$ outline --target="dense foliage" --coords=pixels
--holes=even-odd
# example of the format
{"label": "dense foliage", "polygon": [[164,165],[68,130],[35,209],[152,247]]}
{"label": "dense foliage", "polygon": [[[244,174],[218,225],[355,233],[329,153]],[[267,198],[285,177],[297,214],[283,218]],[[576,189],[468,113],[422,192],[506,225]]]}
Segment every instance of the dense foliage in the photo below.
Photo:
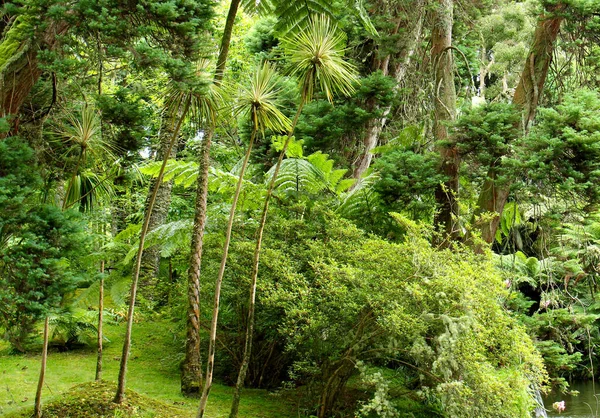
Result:
{"label": "dense foliage", "polygon": [[231,418],[235,418],[244,387],[291,390],[302,416],[528,417],[539,405],[539,390],[569,391],[569,381],[597,378],[600,308],[597,301],[600,254],[600,94],[598,86],[600,6],[597,1],[443,0],[283,1],[93,0],[77,2],[22,0],[2,4],[0,67],[0,335],[18,352],[37,350],[43,320],[47,318],[50,344],[64,351],[98,345],[98,370],[102,365],[102,321],[123,321],[126,329],[115,403],[123,402],[132,331],[140,321],[169,320],[177,329],[182,394],[202,393],[199,414],[203,417],[213,378],[236,387]]}

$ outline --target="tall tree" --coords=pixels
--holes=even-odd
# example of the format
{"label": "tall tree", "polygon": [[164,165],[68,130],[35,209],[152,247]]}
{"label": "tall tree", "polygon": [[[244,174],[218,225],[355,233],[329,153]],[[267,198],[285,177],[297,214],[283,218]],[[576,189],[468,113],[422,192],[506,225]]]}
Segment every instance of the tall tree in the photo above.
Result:
{"label": "tall tree", "polygon": [[[144,215],[144,220],[140,234],[138,250],[134,268],[129,298],[130,297],[127,320],[127,324],[119,370],[117,390],[113,402],[120,404],[124,400],[126,379],[127,367],[131,344],[131,337],[137,290],[141,267],[141,263],[145,241],[148,231],[151,214],[160,184],[163,178],[165,169],[172,149],[176,143],[179,131],[183,122],[183,116],[178,120],[176,125],[173,130],[173,134],[165,154],[154,189]],[[185,115],[189,109],[190,101],[185,102],[185,106],[181,114]]]}
{"label": "tall tree", "polygon": [[[200,311],[199,304],[201,263],[203,250],[203,239],[206,222],[208,190],[208,178],[210,166],[210,149],[215,127],[213,123],[204,130],[198,158],[199,164],[197,182],[193,228],[191,244],[190,266],[188,270],[187,296],[188,300],[186,334],[185,357],[182,364],[181,389],[183,394],[194,394],[199,393],[202,379],[200,345]],[[231,0],[221,41],[213,83],[218,87],[223,79],[236,16],[240,5],[240,0]]]}
{"label": "tall tree", "polygon": [[38,383],[35,400],[34,414],[35,418],[42,418],[41,399],[42,391],[45,379],[47,361],[49,324],[49,318],[47,315],[44,322],[43,343],[42,356],[40,373]]}
{"label": "tall tree", "polygon": [[[267,190],[258,230],[252,266],[247,325],[242,363],[238,377],[230,417],[236,417],[238,412],[240,392],[245,380],[252,348],[252,339],[254,327],[255,299],[262,240],[268,212],[270,200],[272,196],[281,165],[304,105],[312,99],[315,88],[320,89],[326,96],[328,100],[332,103],[334,94],[339,93],[350,96],[354,89],[353,85],[357,80],[354,67],[343,59],[343,52],[345,48],[345,39],[338,31],[337,26],[324,16],[315,16],[308,28],[294,36],[286,38],[283,42],[285,52],[289,60],[292,74],[298,78],[300,83],[301,99],[295,116],[281,151]],[[198,418],[203,416],[209,389],[205,382]],[[216,329],[216,322],[215,329],[211,328],[211,336],[212,352],[209,348],[209,364],[214,361],[214,352]]]}
{"label": "tall tree", "polygon": [[[157,245],[145,250],[142,258],[141,287],[144,291],[143,297],[151,298],[155,295],[154,288],[155,282],[158,277],[160,260],[160,246]],[[152,231],[166,222],[171,202],[171,197],[173,182],[170,181],[160,183],[156,199],[149,224],[149,231]],[[156,154],[156,161],[162,161],[171,139],[173,135],[173,129],[176,124],[176,119],[181,116],[168,111],[161,118],[161,125],[159,135],[159,142]],[[156,182],[153,178],[150,183],[146,200],[146,211]],[[178,142],[171,150],[170,159],[175,159],[177,154]]]}
{"label": "tall tree", "polygon": [[456,146],[452,143],[448,130],[447,123],[453,121],[456,116],[456,93],[454,81],[454,63],[452,49],[453,9],[454,5],[453,0],[437,0],[433,8],[433,21],[431,59],[433,67],[433,75],[434,121],[433,132],[441,158],[441,166],[440,170],[448,179],[436,188],[435,195],[438,208],[434,221],[435,226],[443,241],[457,238],[459,234],[458,221],[458,214],[459,158]]}
{"label": "tall tree", "polygon": [[[208,127],[204,133],[199,154],[199,176],[198,174],[191,252],[191,259],[188,274],[188,319],[186,343],[186,355],[182,368],[182,391],[184,393],[197,393],[201,379],[199,345],[199,323],[200,319],[199,306],[200,273],[203,248],[203,235],[205,227],[208,190],[208,174],[210,166],[210,148],[215,128]],[[214,85],[220,85],[224,76],[235,19],[240,5],[249,11],[257,11],[261,13],[272,13],[279,16],[278,29],[285,32],[297,30],[305,26],[310,20],[311,12],[326,11],[333,14],[326,0],[312,0],[301,2],[289,2],[278,0],[259,2],[251,1],[231,0],[221,40],[214,79]],[[361,1],[351,1],[352,10],[365,12]],[[369,28],[373,28],[369,20],[363,12],[361,21]]]}
{"label": "tall tree", "polygon": [[[415,52],[422,34],[424,14],[425,15],[424,0],[417,0],[408,4],[399,2],[381,2],[378,8],[380,12],[384,11],[392,16],[394,25],[390,33],[384,34],[380,29],[381,36],[378,47],[387,52],[382,58],[376,59],[373,65],[373,71],[381,71],[383,75],[389,75],[395,79],[395,91],[398,91],[404,80],[411,60]],[[369,120],[364,135],[361,153],[354,166],[353,177],[359,179],[369,167],[373,158],[372,150],[378,145],[380,135],[387,122],[389,114],[393,106],[390,104],[381,110],[381,116]],[[374,98],[367,103],[368,112],[374,112],[379,106]],[[391,39],[396,41],[391,50],[389,45],[381,45],[381,43],[387,42]],[[406,36],[399,36],[399,33],[406,33]]]}
{"label": "tall tree", "polygon": [[[553,56],[556,40],[564,17],[562,13],[566,7],[565,3],[559,2],[549,6],[539,18],[534,35],[533,42],[518,84],[513,97],[513,103],[523,111],[523,130],[526,134],[534,119],[536,110],[540,100]],[[490,221],[481,224],[481,237],[485,242],[490,243],[494,240],[499,223],[510,192],[510,183],[506,181],[502,183],[498,182],[501,161],[497,160],[489,168],[478,199],[475,217],[479,216],[485,213],[493,213],[494,217]]]}

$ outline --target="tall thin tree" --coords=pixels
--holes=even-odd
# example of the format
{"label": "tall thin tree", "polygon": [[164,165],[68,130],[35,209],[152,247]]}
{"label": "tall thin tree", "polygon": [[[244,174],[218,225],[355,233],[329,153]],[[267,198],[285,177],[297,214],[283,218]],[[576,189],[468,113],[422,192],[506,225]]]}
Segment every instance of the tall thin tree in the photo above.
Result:
{"label": "tall thin tree", "polygon": [[[527,132],[535,116],[538,104],[541,98],[552,59],[556,41],[562,23],[564,19],[564,9],[568,6],[563,2],[559,2],[549,6],[539,18],[530,51],[527,58],[518,84],[513,97],[513,103],[523,111],[523,131]],[[485,213],[491,213],[495,215],[490,222],[483,223],[480,227],[481,237],[486,243],[492,243],[494,239],[500,222],[501,216],[509,196],[510,188],[509,182],[498,183],[501,160],[492,163],[488,169],[488,173],[483,185],[478,199],[475,217],[479,216]]]}
{"label": "tall thin tree", "polygon": [[190,104],[190,100],[186,100],[182,114],[173,130],[173,134],[167,150],[165,153],[159,174],[145,212],[143,225],[140,234],[138,250],[136,260],[134,267],[132,282],[130,290],[130,296],[127,320],[127,324],[119,370],[117,390],[113,402],[120,404],[124,400],[126,379],[128,359],[131,345],[131,337],[137,290],[140,273],[142,256],[152,210],[160,184],[163,178],[165,169],[172,149],[177,139],[178,134],[184,119],[184,115],[187,114]]}
{"label": "tall thin tree", "polygon": [[210,331],[207,368],[201,401],[201,410],[205,406],[212,382],[217,329],[220,301],[220,293],[227,260],[236,207],[253,144],[257,133],[269,129],[275,132],[287,132],[290,128],[290,121],[276,106],[276,101],[279,90],[276,86],[275,70],[270,64],[264,63],[262,67],[256,71],[251,80],[250,87],[241,89],[241,94],[238,101],[233,110],[235,114],[248,114],[252,127],[249,145],[242,165],[230,211],[221,263],[215,285],[214,305],[213,310]]}
{"label": "tall thin tree", "polygon": [[[308,28],[293,36],[283,40],[284,50],[290,62],[291,74],[299,78],[301,95],[300,103],[275,167],[267,192],[257,233],[257,239],[253,259],[246,334],[243,357],[236,384],[230,418],[236,418],[238,413],[241,389],[244,383],[248,368],[252,347],[252,338],[254,327],[255,301],[260,255],[264,230],[266,222],[270,199],[273,193],[281,165],[304,105],[312,99],[316,87],[320,89],[331,103],[335,93],[349,95],[355,90],[353,86],[357,79],[354,67],[343,59],[346,41],[343,35],[338,31],[337,26],[324,16],[316,16],[311,19],[311,23]],[[201,409],[198,417],[201,418],[204,411]]]}
{"label": "tall thin tree", "polygon": [[435,192],[435,196],[438,207],[434,221],[435,228],[440,234],[440,243],[445,243],[459,236],[458,219],[458,212],[459,160],[457,148],[450,140],[447,123],[454,120],[456,116],[456,93],[454,81],[454,64],[452,46],[453,12],[454,4],[453,0],[438,0],[434,5],[434,24],[432,32],[432,48],[431,52],[433,67],[434,124],[433,129],[441,163],[440,171],[447,177],[446,181],[438,185]]}
{"label": "tall thin tree", "polygon": [[[210,124],[204,130],[198,158],[199,164],[191,245],[190,266],[188,270],[187,296],[188,300],[186,332],[185,357],[182,364],[181,385],[181,391],[184,395],[195,394],[199,392],[202,380],[200,346],[200,311],[199,304],[201,263],[203,250],[203,238],[206,222],[208,190],[208,180],[210,165],[210,149],[215,126]],[[235,20],[241,0],[231,0],[221,40],[213,82],[215,86],[220,86],[224,76]]]}

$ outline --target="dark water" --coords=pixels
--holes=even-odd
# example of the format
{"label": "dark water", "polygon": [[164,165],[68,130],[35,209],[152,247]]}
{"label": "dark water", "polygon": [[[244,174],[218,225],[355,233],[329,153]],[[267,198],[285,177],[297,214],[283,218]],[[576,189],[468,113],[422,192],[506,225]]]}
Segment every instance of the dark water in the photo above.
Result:
{"label": "dark water", "polygon": [[[581,393],[577,396],[563,395],[559,393],[551,393],[544,398],[545,407],[548,411],[548,417],[575,418],[600,418],[600,382],[596,382],[595,385],[590,380],[585,382],[573,382],[570,386],[571,390],[576,390]],[[566,410],[559,415],[551,406],[554,402],[565,400]]]}

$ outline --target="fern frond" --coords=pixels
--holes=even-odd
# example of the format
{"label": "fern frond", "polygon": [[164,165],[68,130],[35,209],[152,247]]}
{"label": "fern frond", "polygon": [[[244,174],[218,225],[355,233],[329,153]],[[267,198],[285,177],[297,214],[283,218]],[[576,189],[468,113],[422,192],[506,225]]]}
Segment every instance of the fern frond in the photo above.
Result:
{"label": "fern frond", "polygon": [[[304,159],[294,158],[289,158],[282,161],[279,174],[275,183],[275,188],[287,194],[299,195],[301,193],[316,193],[324,189],[327,185],[324,173],[309,161]],[[268,184],[271,180],[274,172],[274,167],[272,167],[267,174],[265,180]]]}
{"label": "fern frond", "polygon": [[381,206],[382,202],[380,197],[374,189],[374,185],[379,178],[378,174],[374,173],[358,180],[356,187],[344,195],[341,203],[337,209],[338,213],[345,217],[352,218],[368,215]]}

